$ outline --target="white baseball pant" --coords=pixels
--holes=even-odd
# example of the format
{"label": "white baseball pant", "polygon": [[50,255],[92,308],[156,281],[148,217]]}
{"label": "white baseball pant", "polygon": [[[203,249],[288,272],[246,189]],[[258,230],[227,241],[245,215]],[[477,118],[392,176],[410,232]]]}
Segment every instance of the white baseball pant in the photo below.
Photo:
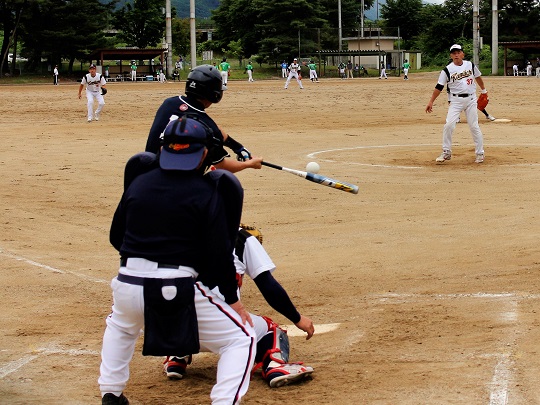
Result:
{"label": "white baseball pant", "polygon": [[94,105],[94,100],[98,100],[98,107],[95,112],[95,115],[99,115],[102,109],[105,104],[104,98],[101,94],[101,91],[92,91],[87,89],[86,91],[87,101],[87,110],[88,120],[92,120],[94,115],[93,111]]}
{"label": "white baseball pant", "polygon": [[459,97],[456,95],[450,94],[450,103],[445,124],[443,128],[443,141],[442,143],[443,151],[451,152],[452,140],[452,136],[461,112],[465,111],[469,128],[475,145],[475,154],[484,154],[483,143],[483,135],[480,129],[478,122],[477,99],[476,94],[471,94],[467,97]]}
{"label": "white baseball pant", "polygon": [[[201,351],[213,352],[220,355],[217,368],[217,379],[210,395],[213,405],[225,405],[238,404],[249,388],[250,376],[256,353],[256,332],[249,324],[242,324],[241,317],[215,293],[199,282],[195,283],[195,306],[197,314]],[[129,376],[129,364],[133,355],[136,341],[144,326],[144,309],[143,286],[121,283],[116,277],[112,280],[113,300],[112,312],[106,319],[106,329],[104,334],[99,382],[101,394],[110,393],[119,396],[126,386]],[[159,269],[157,263],[138,258],[131,258],[127,260],[127,266],[119,268],[121,273],[138,277],[171,278],[197,276],[193,269],[181,266],[177,269]],[[258,328],[263,328],[261,323]]]}
{"label": "white baseball pant", "polygon": [[302,83],[298,76],[298,73],[294,71],[291,70],[287,78],[284,88],[287,89],[289,85],[292,78],[294,77],[299,85],[299,86],[302,90],[303,86]]}

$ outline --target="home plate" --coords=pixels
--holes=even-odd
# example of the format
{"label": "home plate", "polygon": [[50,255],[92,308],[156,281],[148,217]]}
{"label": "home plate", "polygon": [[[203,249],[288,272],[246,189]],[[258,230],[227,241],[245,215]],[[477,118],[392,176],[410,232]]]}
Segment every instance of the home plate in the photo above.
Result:
{"label": "home plate", "polygon": [[[321,324],[315,325],[315,334],[320,334],[330,332],[335,330],[339,327],[340,323],[333,323],[331,324]],[[301,336],[306,336],[306,333],[294,325],[283,325],[287,331],[287,335],[292,337]]]}
{"label": "home plate", "polygon": [[502,118],[498,118],[493,121],[494,122],[498,122],[503,123],[510,122],[513,120],[509,119]]}

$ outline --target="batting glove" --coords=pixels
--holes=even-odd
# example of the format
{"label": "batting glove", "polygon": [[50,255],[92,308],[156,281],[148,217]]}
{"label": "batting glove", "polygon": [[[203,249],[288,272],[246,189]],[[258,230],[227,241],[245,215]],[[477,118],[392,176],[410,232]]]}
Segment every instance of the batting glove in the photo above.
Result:
{"label": "batting glove", "polygon": [[243,161],[250,160],[252,157],[251,153],[245,148],[243,146],[239,149],[234,151],[237,156],[237,160],[239,161]]}

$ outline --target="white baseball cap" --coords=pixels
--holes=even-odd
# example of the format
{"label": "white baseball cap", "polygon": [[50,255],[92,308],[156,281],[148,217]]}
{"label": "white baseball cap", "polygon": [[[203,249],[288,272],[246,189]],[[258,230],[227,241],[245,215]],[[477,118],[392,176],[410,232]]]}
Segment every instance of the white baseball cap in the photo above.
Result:
{"label": "white baseball cap", "polygon": [[457,44],[455,44],[450,47],[450,52],[454,51],[455,50],[463,50],[461,45]]}

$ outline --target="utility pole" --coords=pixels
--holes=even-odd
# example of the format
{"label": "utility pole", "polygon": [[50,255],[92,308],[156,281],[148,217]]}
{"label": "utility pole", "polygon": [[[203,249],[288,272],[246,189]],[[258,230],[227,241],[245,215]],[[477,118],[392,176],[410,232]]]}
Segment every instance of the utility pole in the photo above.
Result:
{"label": "utility pole", "polygon": [[190,0],[190,28],[191,62],[191,69],[193,69],[197,66],[196,59],[196,32],[195,21],[195,0]]}
{"label": "utility pole", "polygon": [[498,75],[498,5],[497,0],[492,0],[492,44],[491,48],[492,52],[492,75]]}
{"label": "utility pole", "polygon": [[[339,40],[338,49],[341,53],[342,47],[342,25],[341,6],[341,0],[338,0],[338,34]],[[341,60],[341,55],[340,57],[340,62]]]}
{"label": "utility pole", "polygon": [[478,67],[479,61],[479,0],[473,0],[473,61]]}
{"label": "utility pole", "polygon": [[167,48],[166,69],[166,73],[170,76],[173,70],[172,67],[173,52],[172,51],[172,33],[171,10],[171,0],[166,0],[166,38]]}

